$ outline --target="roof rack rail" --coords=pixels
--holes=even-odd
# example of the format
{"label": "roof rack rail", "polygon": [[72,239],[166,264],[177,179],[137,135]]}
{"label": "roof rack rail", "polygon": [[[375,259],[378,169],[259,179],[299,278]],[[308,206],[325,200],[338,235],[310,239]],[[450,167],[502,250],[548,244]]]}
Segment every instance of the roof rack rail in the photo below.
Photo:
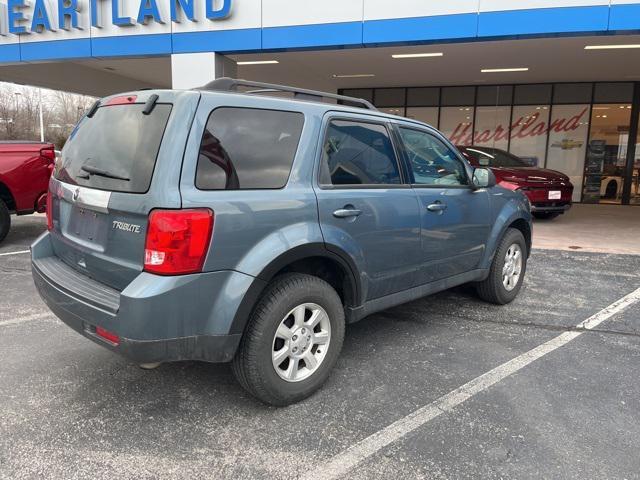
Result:
{"label": "roof rack rail", "polygon": [[243,87],[256,88],[256,90],[250,90],[242,93],[253,94],[259,94],[281,92],[293,93],[295,99],[310,100],[314,100],[333,99],[358,105],[361,108],[377,111],[376,107],[368,101],[360,98],[346,96],[288,86],[236,79],[225,77],[221,77],[195,90],[224,91],[238,91],[238,87]]}

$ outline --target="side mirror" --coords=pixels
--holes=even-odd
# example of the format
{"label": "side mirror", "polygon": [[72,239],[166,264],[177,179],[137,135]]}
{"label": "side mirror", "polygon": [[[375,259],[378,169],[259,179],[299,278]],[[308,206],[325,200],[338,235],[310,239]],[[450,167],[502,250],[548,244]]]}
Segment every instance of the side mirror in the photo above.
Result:
{"label": "side mirror", "polygon": [[494,173],[488,168],[475,168],[473,172],[473,180],[472,178],[473,187],[477,189],[484,188],[490,188],[496,185],[496,179]]}

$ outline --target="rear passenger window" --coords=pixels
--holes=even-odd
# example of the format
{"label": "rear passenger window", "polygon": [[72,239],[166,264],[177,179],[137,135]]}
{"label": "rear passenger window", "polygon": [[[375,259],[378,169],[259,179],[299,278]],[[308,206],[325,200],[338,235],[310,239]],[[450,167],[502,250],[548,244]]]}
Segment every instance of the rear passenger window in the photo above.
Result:
{"label": "rear passenger window", "polygon": [[297,112],[223,107],[213,111],[208,119],[201,143],[196,174],[196,188],[203,190],[276,189],[284,187],[287,182],[300,138],[304,122],[304,115]]}
{"label": "rear passenger window", "polygon": [[322,167],[320,183],[324,185],[376,185],[397,184],[401,183],[399,171],[393,147],[387,131],[383,125],[341,120],[332,120],[328,127],[324,144]]}

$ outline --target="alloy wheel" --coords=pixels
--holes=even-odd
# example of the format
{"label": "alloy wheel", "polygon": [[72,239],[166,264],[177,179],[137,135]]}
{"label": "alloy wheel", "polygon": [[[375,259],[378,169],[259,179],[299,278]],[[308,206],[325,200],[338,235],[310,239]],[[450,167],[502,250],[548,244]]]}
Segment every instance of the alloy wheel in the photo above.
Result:
{"label": "alloy wheel", "polygon": [[316,372],[326,357],[331,337],[331,323],[325,310],[320,306],[314,303],[304,303],[292,309],[281,321],[274,336],[272,347],[272,364],[277,374],[287,382],[298,382],[304,380]]}
{"label": "alloy wheel", "polygon": [[507,250],[503,267],[502,275],[503,285],[507,291],[512,291],[517,285],[521,275],[522,271],[523,258],[522,257],[522,250],[519,244],[513,243]]}

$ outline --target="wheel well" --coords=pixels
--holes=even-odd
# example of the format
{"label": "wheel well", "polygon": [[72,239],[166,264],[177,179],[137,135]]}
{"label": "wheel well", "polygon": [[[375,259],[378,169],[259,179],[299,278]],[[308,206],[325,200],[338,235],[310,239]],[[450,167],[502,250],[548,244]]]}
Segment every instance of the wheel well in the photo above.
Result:
{"label": "wheel well", "polygon": [[528,222],[523,219],[519,219],[512,222],[509,226],[509,228],[514,228],[519,230],[524,236],[527,247],[527,252],[530,253],[531,251],[532,239],[532,235],[530,226]]}
{"label": "wheel well", "polygon": [[9,210],[10,211],[16,211],[16,206],[15,201],[8,187],[4,183],[0,182],[0,197],[4,202]]}
{"label": "wheel well", "polygon": [[350,271],[338,261],[330,258],[319,256],[315,256],[297,260],[286,266],[277,272],[273,277],[285,273],[304,273],[318,277],[330,284],[336,291],[340,297],[344,305],[353,306],[357,304],[355,287],[353,283]]}

